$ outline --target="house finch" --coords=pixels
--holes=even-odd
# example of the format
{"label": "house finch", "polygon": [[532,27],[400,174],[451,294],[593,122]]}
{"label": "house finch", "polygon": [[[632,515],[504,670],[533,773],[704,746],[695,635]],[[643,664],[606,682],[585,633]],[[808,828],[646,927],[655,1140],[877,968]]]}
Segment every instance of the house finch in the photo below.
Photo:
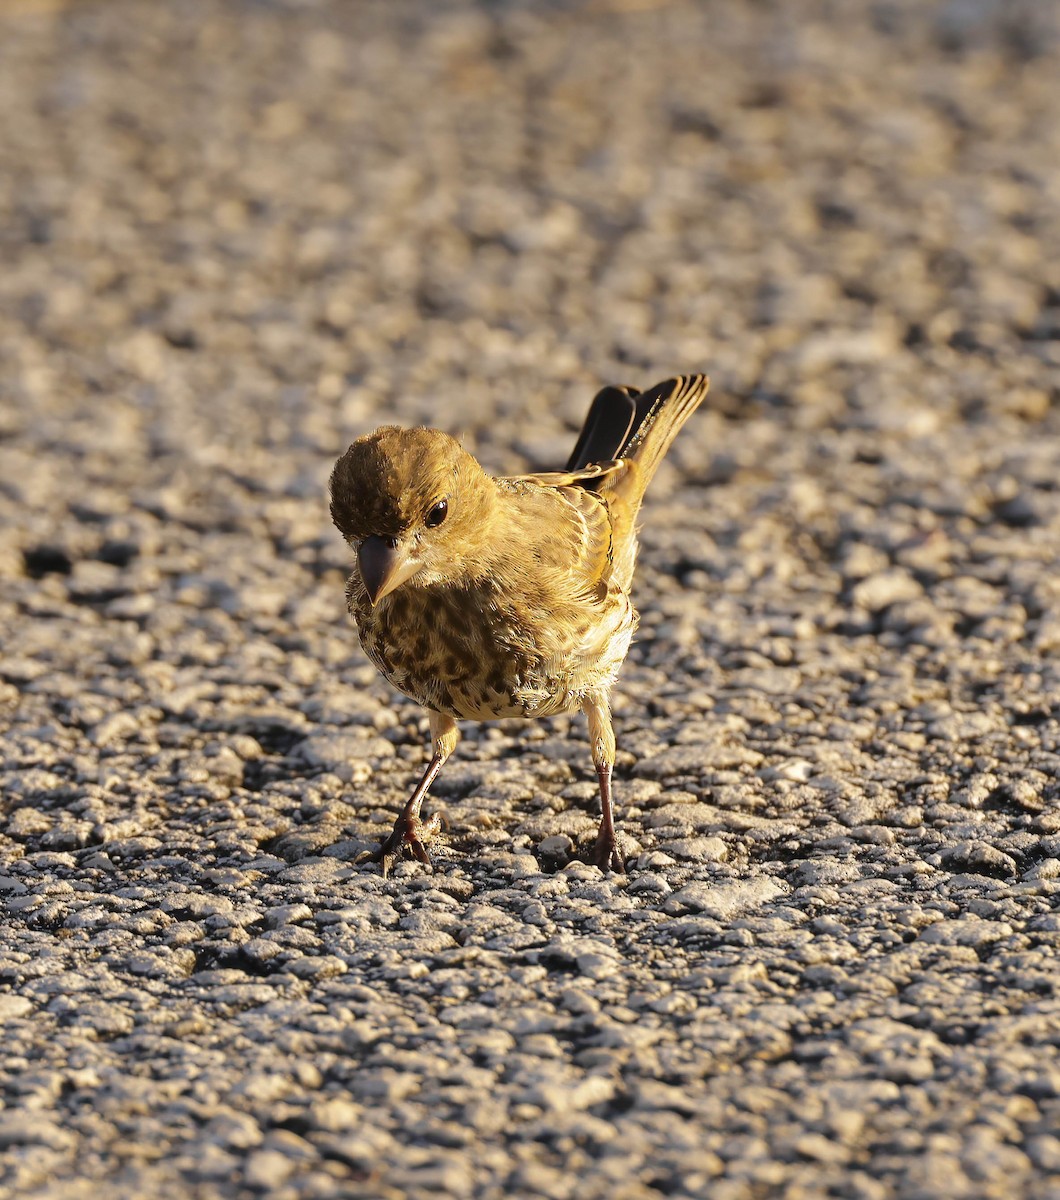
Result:
{"label": "house finch", "polygon": [[596,396],[565,472],[493,478],[450,436],[435,429],[385,426],[355,441],[337,462],[330,480],[331,518],[358,557],[345,593],[365,652],[393,685],[427,709],[433,746],[432,761],[375,857],[386,873],[404,851],[429,864],[426,843],[439,829],[439,816],[422,821],[420,811],[426,792],[459,741],[456,720],[546,716],[581,709],[587,716],[592,757],[599,780],[602,818],[590,860],[606,870],[625,871],[612,820],[611,774],[616,750],[608,700],[638,621],[629,593],[637,549],[637,516],[644,492],[676,434],[708,392],[708,378],[694,374],[669,380],[641,393],[630,387],[606,387]]}

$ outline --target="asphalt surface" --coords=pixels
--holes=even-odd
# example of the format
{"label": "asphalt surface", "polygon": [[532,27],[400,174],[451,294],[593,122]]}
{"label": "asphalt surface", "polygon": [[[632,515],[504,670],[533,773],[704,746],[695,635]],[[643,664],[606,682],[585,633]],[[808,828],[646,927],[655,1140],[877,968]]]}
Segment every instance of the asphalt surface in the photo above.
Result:
{"label": "asphalt surface", "polygon": [[[0,1020],[0,1200],[429,1197],[983,1198],[1060,1198],[1060,25],[1055,5],[1012,0],[524,4],[8,0],[0,12],[0,786]],[[326,516],[325,479],[349,439],[387,420],[449,429],[497,472],[559,465],[600,382],[644,384],[690,369],[712,374],[712,398],[684,431],[648,496],[636,597],[644,618],[616,697],[616,796],[629,876],[616,879],[578,861],[595,829],[595,784],[582,720],[472,724],[434,793],[450,824],[429,870],[410,862],[387,881],[357,858],[383,836],[426,759],[426,722],[366,662],[343,612],[348,553]]]}

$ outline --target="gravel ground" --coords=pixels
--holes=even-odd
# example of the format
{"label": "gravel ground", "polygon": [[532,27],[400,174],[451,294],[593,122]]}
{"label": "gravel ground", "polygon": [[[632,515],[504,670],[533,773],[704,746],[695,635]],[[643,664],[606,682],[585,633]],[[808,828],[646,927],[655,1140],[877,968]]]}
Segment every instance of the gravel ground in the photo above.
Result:
{"label": "gravel ground", "polygon": [[[1060,25],[1053,4],[968,0],[520,3],[8,0],[0,14],[0,526],[2,862],[0,1200],[385,1197],[1060,1198]],[[556,465],[600,381],[640,383],[700,368],[714,378],[710,403],[685,430],[649,497],[637,596],[644,619],[617,696],[617,795],[630,875],[607,878],[574,856],[595,829],[595,783],[581,720],[472,725],[435,791],[450,824],[430,871],[409,862],[388,881],[357,857],[380,840],[424,763],[426,723],[364,660],[343,609],[348,553],[328,521],[323,484],[350,438],[388,419],[448,428],[497,471]]]}

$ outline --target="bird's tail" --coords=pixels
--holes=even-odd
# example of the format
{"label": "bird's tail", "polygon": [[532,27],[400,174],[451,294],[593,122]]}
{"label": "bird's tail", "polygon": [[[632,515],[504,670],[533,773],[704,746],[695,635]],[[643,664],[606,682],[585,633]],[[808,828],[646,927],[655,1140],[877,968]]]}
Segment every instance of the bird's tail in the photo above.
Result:
{"label": "bird's tail", "polygon": [[630,466],[616,479],[612,490],[627,501],[635,511],[659,465],[680,429],[706,396],[709,388],[709,380],[705,375],[693,374],[668,380],[635,397],[636,413],[618,457]]}

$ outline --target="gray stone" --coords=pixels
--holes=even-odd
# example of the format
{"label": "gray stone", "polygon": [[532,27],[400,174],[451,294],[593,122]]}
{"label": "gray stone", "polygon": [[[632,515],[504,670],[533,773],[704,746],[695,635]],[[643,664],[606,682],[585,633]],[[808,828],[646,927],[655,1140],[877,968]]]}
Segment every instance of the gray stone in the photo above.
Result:
{"label": "gray stone", "polygon": [[693,911],[720,920],[727,920],[765,905],[783,895],[786,889],[775,880],[763,877],[735,882],[711,883],[703,880],[687,884],[667,899],[664,906],[667,911],[675,913]]}

